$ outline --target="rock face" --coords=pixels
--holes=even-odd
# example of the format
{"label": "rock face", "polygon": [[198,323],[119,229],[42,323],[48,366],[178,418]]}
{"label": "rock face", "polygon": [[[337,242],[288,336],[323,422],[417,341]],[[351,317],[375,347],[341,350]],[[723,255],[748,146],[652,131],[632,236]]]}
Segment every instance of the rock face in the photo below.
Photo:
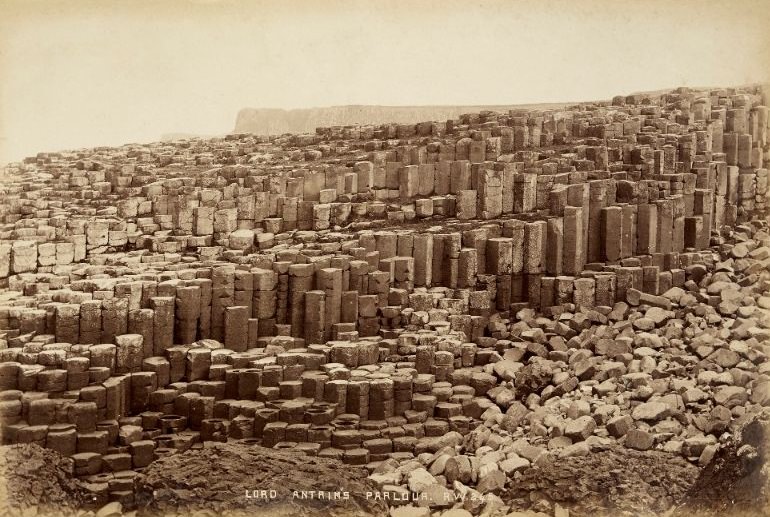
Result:
{"label": "rock face", "polygon": [[[496,111],[507,111],[511,109],[528,109],[535,105],[460,106],[386,106],[364,105],[347,105],[316,108],[296,109],[243,108],[237,115],[234,133],[252,133],[260,135],[278,135],[286,133],[312,133],[319,127],[394,123],[407,124],[422,120],[444,120],[457,118],[463,114],[487,110]],[[537,106],[555,109],[566,106],[566,104],[552,103]]]}

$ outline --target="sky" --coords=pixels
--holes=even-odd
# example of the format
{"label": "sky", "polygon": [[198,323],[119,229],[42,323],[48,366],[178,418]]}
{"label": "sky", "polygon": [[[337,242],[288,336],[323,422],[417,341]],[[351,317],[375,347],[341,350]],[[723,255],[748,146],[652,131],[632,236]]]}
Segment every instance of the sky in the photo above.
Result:
{"label": "sky", "polygon": [[224,134],[233,130],[239,108],[301,108],[351,104],[410,105],[477,105],[599,100],[622,94],[683,86],[726,86],[770,81],[770,2],[763,0],[586,0],[380,0],[373,2],[338,0],[241,1],[237,0],[0,0],[0,164],[40,152],[158,140],[165,133]]}

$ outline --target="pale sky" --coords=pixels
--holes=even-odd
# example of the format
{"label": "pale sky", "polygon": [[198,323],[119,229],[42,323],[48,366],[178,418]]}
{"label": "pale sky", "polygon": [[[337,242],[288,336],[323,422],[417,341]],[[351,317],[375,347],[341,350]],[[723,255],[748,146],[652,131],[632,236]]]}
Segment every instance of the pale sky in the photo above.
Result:
{"label": "pale sky", "polygon": [[237,111],[244,107],[295,108],[352,104],[411,105],[468,105],[598,100],[621,94],[681,86],[723,86],[770,81],[770,2],[759,0],[630,0],[386,1],[362,2],[327,0],[274,1],[198,0],[116,1],[0,0],[0,164],[44,151],[158,140],[163,133],[223,134],[233,130]]}

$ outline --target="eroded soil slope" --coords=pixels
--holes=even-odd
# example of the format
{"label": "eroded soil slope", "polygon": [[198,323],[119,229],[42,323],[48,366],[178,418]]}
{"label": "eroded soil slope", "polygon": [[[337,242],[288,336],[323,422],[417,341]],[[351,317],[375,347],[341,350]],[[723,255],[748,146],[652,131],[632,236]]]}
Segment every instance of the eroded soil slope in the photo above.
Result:
{"label": "eroded soil slope", "polygon": [[[377,489],[367,478],[366,470],[326,459],[306,456],[296,453],[234,443],[221,443],[162,458],[151,464],[139,479],[137,498],[141,515],[177,513],[184,514],[197,510],[238,511],[268,515],[309,515],[315,512],[325,515],[383,515],[388,511],[381,503],[366,499],[365,494]],[[274,491],[275,497],[247,497],[247,492],[252,496],[254,490]],[[338,498],[325,492],[348,491],[349,498]],[[295,490],[301,497],[294,497]],[[302,497],[301,491],[308,492]]]}

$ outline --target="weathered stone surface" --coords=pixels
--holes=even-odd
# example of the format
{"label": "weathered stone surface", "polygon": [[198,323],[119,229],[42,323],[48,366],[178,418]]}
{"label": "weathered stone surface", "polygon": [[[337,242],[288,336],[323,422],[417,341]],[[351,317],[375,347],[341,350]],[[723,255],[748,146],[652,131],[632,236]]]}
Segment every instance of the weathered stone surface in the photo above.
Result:
{"label": "weathered stone surface", "polygon": [[658,421],[663,419],[670,415],[671,410],[669,406],[662,402],[646,402],[635,407],[632,412],[632,417],[636,420],[653,421]]}

